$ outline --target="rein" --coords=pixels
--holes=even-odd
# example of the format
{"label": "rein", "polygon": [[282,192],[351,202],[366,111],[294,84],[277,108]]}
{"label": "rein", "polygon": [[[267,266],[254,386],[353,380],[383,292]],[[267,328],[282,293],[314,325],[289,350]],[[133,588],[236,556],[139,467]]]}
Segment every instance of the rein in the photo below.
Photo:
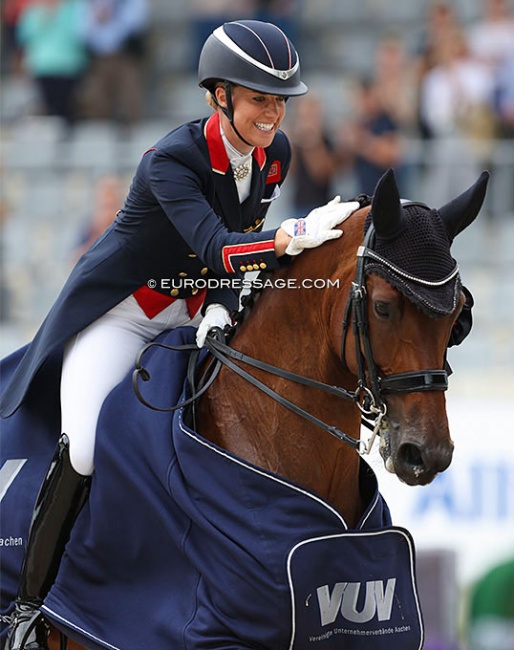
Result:
{"label": "rein", "polygon": [[[280,404],[296,414],[359,451],[369,454],[380,429],[387,428],[387,407],[382,395],[440,390],[445,391],[448,387],[448,373],[441,369],[432,369],[406,372],[380,377],[373,357],[369,333],[365,280],[366,258],[377,258],[372,249],[374,238],[374,226],[370,224],[363,243],[357,251],[356,273],[344,314],[342,327],[341,358],[344,364],[346,339],[351,323],[355,341],[358,376],[357,389],[353,391],[321,382],[286,370],[256,359],[232,348],[224,342],[225,332],[217,328],[211,329],[204,344],[211,356],[211,361],[199,386],[195,381],[195,370],[200,351],[195,344],[173,346],[150,342],[137,354],[136,367],[132,376],[133,388],[139,400],[146,406],[157,411],[171,412],[193,404],[207,391],[224,365]],[[361,423],[373,432],[367,443],[356,439],[338,428],[319,419],[279,394],[235,363],[237,361],[276,376],[354,402],[361,412]],[[174,406],[164,408],[153,406],[142,396],[137,379],[148,381],[151,377],[142,364],[142,357],[149,348],[154,346],[175,351],[193,350],[189,360],[187,376],[191,396]]]}
{"label": "rein", "polygon": [[206,340],[206,346],[214,357],[237,374],[269,396],[286,408],[356,449],[360,449],[361,443],[335,426],[329,425],[280,395],[236,364],[231,359],[236,359],[251,366],[291,381],[347,399],[356,400],[356,394],[336,386],[331,386],[288,371],[255,359],[233,349],[218,339],[219,329],[214,336],[209,335]]}
{"label": "rein", "polygon": [[[198,358],[201,351],[195,344],[187,344],[176,346],[167,345],[158,343],[152,341],[143,347],[138,353],[136,357],[135,366],[132,376],[132,383],[133,389],[139,401],[145,406],[153,410],[160,412],[171,412],[190,405],[194,405],[198,398],[206,392],[216,378],[221,368],[221,363],[217,361],[211,373],[205,381],[200,381],[200,387],[196,388],[196,383],[194,377]],[[157,407],[146,400],[143,396],[140,390],[138,381],[140,379],[145,382],[151,380],[151,375],[142,364],[142,359],[144,355],[151,347],[159,347],[167,350],[176,351],[191,351],[188,363],[187,375],[188,383],[192,390],[192,395],[188,398],[174,406],[168,407]],[[212,364],[208,364],[207,375],[210,368]]]}
{"label": "rein", "polygon": [[[150,379],[150,375],[142,364],[142,358],[148,349],[155,346],[174,351],[181,351],[192,350],[188,371],[188,382],[190,386],[194,387],[194,382],[190,374],[189,369],[195,366],[200,351],[195,344],[189,344],[178,346],[174,346],[151,342],[142,348],[136,357],[136,367],[132,376],[132,382],[137,398],[147,407],[160,412],[171,412],[193,404],[211,385],[219,372],[222,365],[226,365],[230,369],[279,403],[298,415],[356,449],[361,446],[361,442],[335,427],[324,422],[275,392],[265,384],[235,364],[232,359],[239,361],[279,377],[350,400],[358,402],[359,397],[357,392],[348,391],[343,388],[326,384],[288,371],[259,360],[233,349],[222,341],[225,335],[219,328],[213,328],[209,333],[206,339],[205,346],[216,361],[214,369],[206,382],[198,389],[194,388],[191,397],[171,407],[157,407],[148,402],[141,393],[138,382],[139,378],[146,382]],[[372,427],[370,423],[364,422],[365,426]]]}

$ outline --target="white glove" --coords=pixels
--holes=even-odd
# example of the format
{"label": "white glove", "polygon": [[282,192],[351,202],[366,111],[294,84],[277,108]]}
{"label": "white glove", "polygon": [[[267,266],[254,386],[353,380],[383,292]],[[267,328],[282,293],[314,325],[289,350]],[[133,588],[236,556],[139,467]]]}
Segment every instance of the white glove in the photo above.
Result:
{"label": "white glove", "polygon": [[333,228],[341,223],[360,207],[358,201],[342,202],[339,195],[325,205],[314,209],[304,219],[288,219],[280,225],[291,238],[285,253],[293,256],[297,255],[307,248],[315,248],[327,240],[339,238],[342,234],[342,230]]}
{"label": "white glove", "polygon": [[223,330],[226,325],[232,325],[232,321],[230,317],[229,312],[223,305],[215,303],[208,306],[204,316],[198,328],[196,335],[196,343],[199,348],[203,348],[208,331],[216,326]]}

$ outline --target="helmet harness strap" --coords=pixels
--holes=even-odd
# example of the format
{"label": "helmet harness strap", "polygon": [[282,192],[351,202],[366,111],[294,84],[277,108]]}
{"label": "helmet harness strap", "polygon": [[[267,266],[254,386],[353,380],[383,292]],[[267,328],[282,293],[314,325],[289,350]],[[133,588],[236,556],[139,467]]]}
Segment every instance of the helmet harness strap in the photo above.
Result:
{"label": "helmet harness strap", "polygon": [[254,145],[247,141],[239,132],[234,123],[234,112],[232,98],[232,85],[229,81],[225,80],[224,84],[227,106],[225,107],[221,105],[218,101],[216,97],[215,92],[210,92],[216,105],[221,109],[228,119],[231,126],[233,130],[239,139],[250,147],[254,147]]}

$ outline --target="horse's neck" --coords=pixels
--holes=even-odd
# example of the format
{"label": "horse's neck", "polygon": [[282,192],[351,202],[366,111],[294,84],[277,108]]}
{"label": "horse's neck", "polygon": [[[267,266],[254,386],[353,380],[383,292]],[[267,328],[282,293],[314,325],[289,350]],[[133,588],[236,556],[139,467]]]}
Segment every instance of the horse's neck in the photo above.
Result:
{"label": "horse's neck", "polygon": [[[359,457],[355,450],[283,407],[228,369],[224,368],[198,408],[198,429],[205,437],[251,462],[306,487],[326,499],[340,511],[350,525],[355,524],[363,510],[358,490]],[[333,385],[351,387],[355,379],[349,375],[329,342],[328,301],[313,292],[275,289],[262,294],[248,319],[234,339],[233,346],[251,356],[299,374]],[[359,436],[360,418],[355,406],[350,402],[263,372],[251,370],[254,375],[274,390],[313,415],[355,437]],[[343,302],[339,293],[338,329],[341,334]],[[332,293],[331,301],[338,296]]]}

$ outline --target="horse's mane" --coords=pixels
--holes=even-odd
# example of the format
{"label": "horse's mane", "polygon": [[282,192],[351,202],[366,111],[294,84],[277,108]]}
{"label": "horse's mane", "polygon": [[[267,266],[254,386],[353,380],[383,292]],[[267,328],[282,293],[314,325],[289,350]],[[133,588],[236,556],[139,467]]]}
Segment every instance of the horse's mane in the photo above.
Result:
{"label": "horse's mane", "polygon": [[[285,267],[272,270],[263,270],[256,276],[257,282],[252,282],[247,293],[243,294],[240,301],[241,303],[240,309],[233,315],[234,324],[233,332],[237,330],[240,325],[247,321],[250,316],[264,289],[267,282],[273,279],[276,274],[281,272]],[[359,194],[356,198],[350,199],[346,199],[347,201],[358,202],[360,207],[354,214],[360,211],[362,208],[370,206],[372,198],[366,194]],[[310,251],[308,250],[303,253],[308,255]]]}
{"label": "horse's mane", "polygon": [[241,305],[239,310],[234,314],[233,318],[235,323],[234,328],[236,328],[248,319],[256,303],[260,297],[264,288],[265,281],[271,279],[273,272],[271,271],[261,271],[257,276],[258,280],[262,281],[262,286],[256,283],[252,283],[248,293],[243,294],[240,299]]}

